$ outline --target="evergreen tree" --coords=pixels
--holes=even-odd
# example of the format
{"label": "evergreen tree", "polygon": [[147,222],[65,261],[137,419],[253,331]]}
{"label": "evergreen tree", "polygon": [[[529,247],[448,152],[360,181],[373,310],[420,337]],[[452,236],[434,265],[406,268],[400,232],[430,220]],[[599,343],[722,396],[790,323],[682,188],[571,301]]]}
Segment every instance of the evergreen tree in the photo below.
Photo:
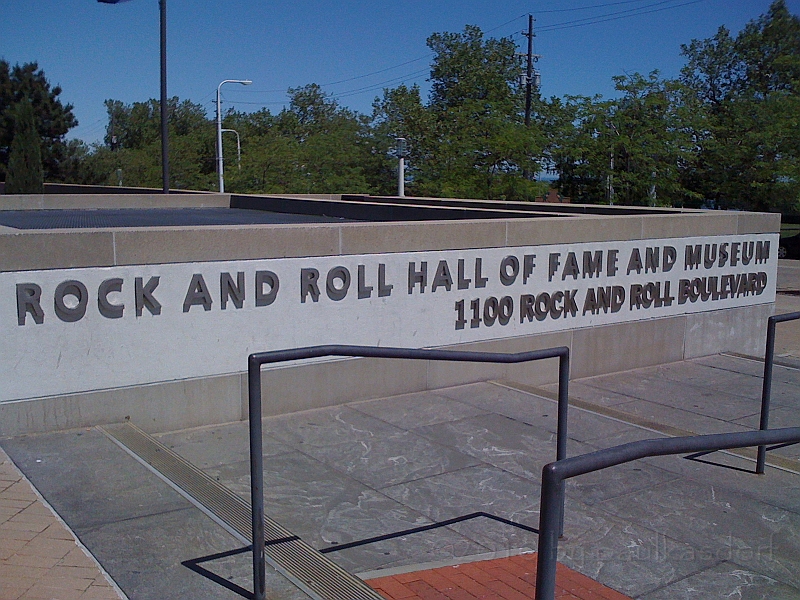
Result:
{"label": "evergreen tree", "polygon": [[59,86],[51,86],[44,73],[35,62],[12,66],[6,61],[0,59],[0,180],[2,180],[8,164],[14,124],[13,108],[26,97],[33,106],[35,126],[41,141],[41,152],[44,177],[49,181],[61,181],[64,176],[64,164],[68,159],[68,150],[64,135],[78,123],[72,112],[72,105],[62,103],[59,97],[62,91]]}
{"label": "evergreen tree", "polygon": [[18,103],[14,111],[14,124],[5,189],[5,194],[43,194],[43,175],[41,151],[41,140],[36,128],[32,103],[26,98]]}

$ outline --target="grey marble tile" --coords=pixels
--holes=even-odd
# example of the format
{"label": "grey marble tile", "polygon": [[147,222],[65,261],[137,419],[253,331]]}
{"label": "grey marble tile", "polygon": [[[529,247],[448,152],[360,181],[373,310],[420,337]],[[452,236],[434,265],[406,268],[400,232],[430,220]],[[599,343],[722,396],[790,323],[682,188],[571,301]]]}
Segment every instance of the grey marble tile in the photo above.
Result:
{"label": "grey marble tile", "polygon": [[[538,528],[538,510],[540,491],[539,484],[494,467],[480,465],[440,475],[418,480],[384,489],[384,493],[401,503],[414,509],[436,522],[464,516],[474,512],[486,512],[511,521]],[[502,549],[497,546],[509,540],[508,530],[476,520],[451,526],[456,531],[493,550]],[[519,547],[519,541],[514,541],[512,546]]]}
{"label": "grey marble tile", "polygon": [[730,598],[738,600],[795,600],[800,597],[800,589],[788,586],[762,574],[728,561],[725,561],[643,596],[639,600],[705,600],[709,598]]}
{"label": "grey marble tile", "polygon": [[377,489],[399,483],[459,469],[475,464],[476,460],[414,433],[399,428],[348,407],[335,407],[269,419],[269,435],[285,442],[350,477]]}
{"label": "grey marble tile", "polygon": [[566,493],[568,497],[572,497],[587,505],[595,504],[609,499],[626,495],[674,481],[679,477],[675,474],[640,461],[635,461],[572,478],[566,481]]}
{"label": "grey marble tile", "polygon": [[689,361],[695,364],[707,366],[717,369],[746,374],[754,376],[761,376],[763,373],[763,362],[739,357],[728,354],[720,354],[696,358]]}
{"label": "grey marble tile", "polygon": [[603,503],[602,507],[620,518],[644,525],[648,528],[697,548],[699,552],[708,553],[719,558],[732,561],[791,585],[800,585],[800,514],[756,500],[735,490],[684,479],[673,482],[659,488],[649,488],[627,496],[611,499]]}
{"label": "grey marble tile", "polygon": [[[770,429],[796,427],[800,427],[800,410],[797,408],[791,408],[773,405],[770,409],[768,422]],[[773,453],[778,455],[796,460],[800,460],[800,443],[787,446],[779,447],[769,451],[768,455]],[[760,414],[736,420],[735,423],[751,429],[759,429],[760,425]],[[800,468],[800,463],[798,463],[796,468]]]}
{"label": "grey marble tile", "polygon": [[[276,456],[265,462],[264,489],[265,512],[273,519],[317,548],[352,542],[380,535],[388,534],[432,523],[423,514],[405,506],[312,458],[298,451]],[[216,478],[234,492],[249,500],[249,463],[243,461],[205,470],[210,475]]]}
{"label": "grey marble tile", "polygon": [[702,568],[718,562],[714,558],[700,557],[692,546],[661,534],[640,524],[621,520],[602,510],[589,508],[568,499],[565,514],[564,538],[560,540],[558,550],[559,561],[601,583],[632,597],[654,590],[668,582],[676,581]]}
{"label": "grey marble tile", "polygon": [[[653,376],[639,379],[630,374],[615,376],[606,376],[587,381],[589,385],[612,391],[669,407],[725,421],[729,421],[757,413],[760,409],[760,395],[749,398],[727,394],[708,388]],[[631,406],[629,402],[622,410],[628,410]]]}
{"label": "grey marble tile", "polygon": [[[460,395],[465,402],[472,403],[484,409],[554,433],[557,431],[557,401],[510,388],[502,385],[487,383],[489,384],[477,384],[441,391],[446,394],[452,393]],[[568,437],[580,441],[608,436],[623,430],[626,425],[590,412],[571,407],[568,411]]]}
{"label": "grey marble tile", "polygon": [[[797,408],[779,407],[775,407],[771,406],[769,413],[769,428],[800,427],[800,412]],[[760,413],[737,419],[735,422],[752,429],[758,429],[760,425]]]}
{"label": "grey marble tile", "polygon": [[671,426],[698,434],[723,433],[727,432],[746,431],[750,429],[732,422],[661,404],[644,400],[634,400],[619,408],[625,412],[643,418],[661,425]]}
{"label": "grey marble tile", "polygon": [[542,416],[552,414],[556,406],[553,401],[524,392],[488,382],[483,382],[437,390],[437,393],[480,408],[485,411],[502,414],[535,425]]}
{"label": "grey marble tile", "polygon": [[760,398],[762,382],[762,373],[745,373],[715,367],[691,361],[684,362],[672,363],[658,367],[655,373],[658,377],[672,381],[681,382],[736,396],[741,396],[747,398]]}
{"label": "grey marble tile", "polygon": [[[634,399],[633,397],[609,391],[608,390],[588,385],[584,381],[591,381],[591,379],[583,380],[570,381],[568,389],[570,398],[574,398],[603,406],[619,406]],[[557,391],[557,384],[549,384],[541,387],[555,394]]]}
{"label": "grey marble tile", "polygon": [[476,407],[433,392],[416,393],[356,403],[349,405],[355,409],[399,427],[410,430],[438,423],[453,421],[486,413],[487,411]]}
{"label": "grey marble tile", "polygon": [[[206,427],[154,435],[154,437],[200,469],[240,461],[244,457],[249,456],[249,428],[247,422],[236,422],[210,427]],[[266,457],[285,452],[292,449],[264,434],[262,441],[263,455]]]}
{"label": "grey marble tile", "polygon": [[[417,430],[419,434],[436,440],[476,459],[536,482],[540,481],[542,466],[556,459],[556,435],[551,432],[499,414],[489,414],[463,420],[424,427]],[[568,456],[592,450],[591,448],[572,440],[568,440]]]}
{"label": "grey marble tile", "polygon": [[86,531],[108,523],[187,508],[190,504],[169,486],[151,474],[148,470],[96,429],[17,437],[1,441],[3,448],[55,510],[76,531]]}
{"label": "grey marble tile", "polygon": [[[217,576],[248,591],[253,589],[253,574],[252,553],[248,551],[230,556],[203,561],[199,566],[210,571]],[[267,562],[265,569],[265,586],[267,598],[278,598],[282,600],[308,600],[309,596],[278,572]],[[227,598],[226,592],[222,590],[215,594],[209,594],[206,598]],[[231,598],[242,598],[238,595]]]}
{"label": "grey marble tile", "polygon": [[433,530],[408,535],[372,543],[364,546],[328,553],[328,557],[352,573],[357,573],[403,566],[451,560],[455,558],[485,553],[489,549],[448,528],[438,528]]}
{"label": "grey marble tile", "polygon": [[[242,545],[194,507],[182,510],[130,519],[107,524],[81,533],[81,539],[129,598],[162,598],[166,600],[184,598],[214,598],[234,600],[242,597],[182,565],[182,561],[193,559],[240,547]],[[268,589],[281,591],[282,598],[297,600],[307,597],[275,571],[267,568]],[[235,576],[237,585],[247,585],[252,581],[240,564],[235,567],[230,560],[226,565],[216,567],[229,577]]]}

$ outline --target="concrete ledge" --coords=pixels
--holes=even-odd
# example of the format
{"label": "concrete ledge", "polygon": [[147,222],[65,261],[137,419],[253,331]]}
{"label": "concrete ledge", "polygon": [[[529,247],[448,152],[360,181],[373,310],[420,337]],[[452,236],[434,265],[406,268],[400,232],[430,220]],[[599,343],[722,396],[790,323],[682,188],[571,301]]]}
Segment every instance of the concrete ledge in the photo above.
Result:
{"label": "concrete ledge", "polygon": [[246,225],[233,228],[228,226],[214,226],[191,228],[146,228],[134,230],[119,230],[114,233],[116,261],[118,265],[156,264],[211,261],[334,255],[340,253],[340,231],[338,225],[314,224],[310,225]]}
{"label": "concrete ledge", "polygon": [[[446,250],[676,237],[751,233],[774,232],[780,227],[778,214],[703,213],[648,216],[593,216],[563,218],[511,219],[370,223],[180,227],[158,227],[127,229],[77,229],[54,231],[21,231],[10,229],[0,229],[0,270],[9,271],[92,266],[128,265],[292,257]],[[191,198],[206,197],[197,193]]]}
{"label": "concrete ledge", "polygon": [[0,271],[14,271],[103,266],[114,266],[114,244],[112,231],[87,231],[75,232],[62,230],[30,233],[13,230],[14,233],[6,235],[0,230]]}
{"label": "concrete ledge", "polygon": [[148,432],[162,431],[241,420],[242,377],[238,374],[224,376],[156,383],[147,385],[2,403],[0,407],[0,437],[43,432],[114,423],[129,420]]}
{"label": "concrete ledge", "polygon": [[172,193],[168,194],[152,193],[129,193],[127,194],[53,194],[31,195],[0,195],[0,210],[44,210],[73,209],[172,208],[230,207],[230,194]]}

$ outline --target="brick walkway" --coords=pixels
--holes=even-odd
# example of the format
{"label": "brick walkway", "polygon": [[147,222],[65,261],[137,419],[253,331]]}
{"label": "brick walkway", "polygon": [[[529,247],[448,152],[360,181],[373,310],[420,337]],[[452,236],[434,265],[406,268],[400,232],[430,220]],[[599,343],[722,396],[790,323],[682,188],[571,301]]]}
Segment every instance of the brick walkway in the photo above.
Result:
{"label": "brick walkway", "polygon": [[117,600],[122,598],[102,574],[96,562],[85,553],[73,536],[34,492],[31,486],[2,450],[0,450],[0,600],[54,599],[63,600]]}
{"label": "brick walkway", "polygon": [[[367,583],[388,600],[529,600],[534,598],[536,570],[536,553],[521,555],[401,574],[368,580]],[[574,600],[630,600],[627,596],[606,587],[579,573],[559,564],[557,570],[556,598]]]}

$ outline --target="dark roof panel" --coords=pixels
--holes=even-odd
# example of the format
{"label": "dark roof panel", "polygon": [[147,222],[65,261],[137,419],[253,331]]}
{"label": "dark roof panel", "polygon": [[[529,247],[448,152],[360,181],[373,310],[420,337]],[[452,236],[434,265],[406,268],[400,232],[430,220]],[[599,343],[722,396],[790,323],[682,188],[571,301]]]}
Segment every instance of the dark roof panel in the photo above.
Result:
{"label": "dark roof panel", "polygon": [[255,210],[228,208],[165,208],[129,209],[94,209],[86,210],[76,209],[54,210],[18,210],[0,211],[0,225],[18,229],[113,228],[138,227],[271,224],[322,223],[341,222],[346,220],[340,218],[312,215],[279,213]]}

